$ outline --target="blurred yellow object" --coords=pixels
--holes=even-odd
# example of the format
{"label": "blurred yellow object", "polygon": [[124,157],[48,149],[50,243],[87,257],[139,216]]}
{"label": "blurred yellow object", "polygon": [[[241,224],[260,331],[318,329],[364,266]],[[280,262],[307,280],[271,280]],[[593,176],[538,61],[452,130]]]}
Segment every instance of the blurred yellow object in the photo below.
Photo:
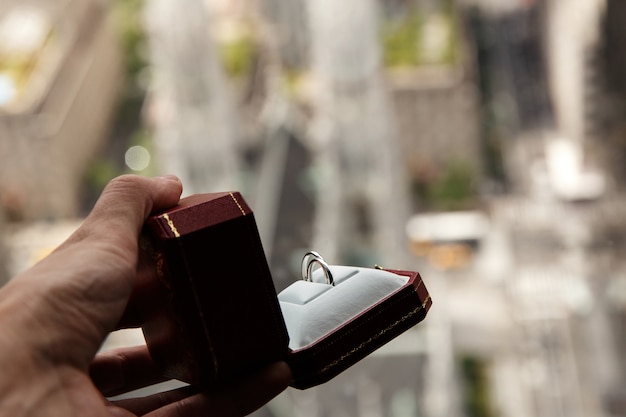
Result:
{"label": "blurred yellow object", "polygon": [[410,241],[410,250],[412,254],[418,257],[426,257],[434,246],[431,241]]}
{"label": "blurred yellow object", "polygon": [[435,268],[442,270],[446,270],[459,269],[465,267],[470,262],[472,255],[472,250],[468,245],[460,244],[447,244],[443,245],[439,245],[435,246],[429,251],[428,256],[429,263]]}
{"label": "blurred yellow object", "polygon": [[0,108],[8,106],[18,100],[30,82],[42,57],[44,50],[50,42],[53,34],[53,28],[44,11],[34,7],[24,6],[16,6],[0,18]]}

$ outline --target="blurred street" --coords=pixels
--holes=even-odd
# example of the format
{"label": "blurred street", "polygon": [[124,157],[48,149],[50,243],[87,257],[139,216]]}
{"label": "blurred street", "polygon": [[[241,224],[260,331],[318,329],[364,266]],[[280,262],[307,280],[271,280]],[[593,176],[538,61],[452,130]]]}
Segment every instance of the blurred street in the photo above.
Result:
{"label": "blurred street", "polygon": [[[39,187],[30,164],[16,160],[11,175],[0,176],[0,261],[6,257],[0,283],[45,257],[74,230],[109,177],[126,172],[148,175],[173,172],[184,180],[185,194],[239,189],[253,209],[277,292],[299,279],[300,261],[307,250],[318,250],[328,263],[420,271],[434,302],[426,320],[327,383],[304,391],[289,389],[253,415],[259,417],[626,417],[626,293],[626,190],[623,166],[626,156],[626,81],[610,76],[626,68],[614,46],[626,40],[626,9],[616,0],[406,0],[261,0],[249,3],[233,0],[193,0],[183,6],[172,0],[155,0],[141,4],[118,0],[126,22],[134,22],[124,36],[137,44],[130,57],[137,60],[120,100],[120,111],[103,145],[82,148],[82,177],[61,185],[73,203],[46,212],[47,193],[55,193],[51,184]],[[19,131],[18,96],[3,103],[2,77],[12,76],[14,69],[0,68],[0,161],[18,157],[7,136]],[[140,330],[112,334],[102,349],[143,343]],[[181,385],[173,382],[130,395],[142,395]],[[105,99],[94,111],[117,112]],[[0,6],[0,34],[10,9]],[[101,3],[82,0],[99,13],[106,13]],[[24,147],[37,146],[34,138],[23,133]],[[106,82],[120,84],[112,68]],[[24,184],[40,197],[30,200]],[[38,119],[36,105],[26,115]],[[0,58],[7,53],[0,39]],[[97,122],[93,134],[103,134]]]}

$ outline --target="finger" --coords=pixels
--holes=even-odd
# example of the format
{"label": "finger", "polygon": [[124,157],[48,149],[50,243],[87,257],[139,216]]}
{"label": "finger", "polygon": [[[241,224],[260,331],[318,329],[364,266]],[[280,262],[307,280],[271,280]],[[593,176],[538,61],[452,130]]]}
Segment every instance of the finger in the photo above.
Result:
{"label": "finger", "polygon": [[[133,290],[125,310],[115,329],[138,327],[142,325],[137,308],[137,306],[150,302],[151,298],[149,293],[150,287],[154,285],[156,274],[156,267],[154,261],[151,257],[144,249],[138,252],[137,265],[137,272]],[[142,186],[141,188],[149,191],[151,190],[157,193],[147,200],[148,204],[143,210],[143,214],[141,218],[141,226],[148,215],[152,212],[172,206],[178,202],[182,190],[180,182],[176,177],[168,176],[149,180],[153,182],[157,181],[156,187]],[[140,182],[147,179],[140,177],[129,176],[117,178],[118,182],[127,180]],[[93,209],[97,214],[101,206],[105,207],[104,211],[110,210],[108,204],[100,203]],[[106,201],[108,196],[107,189],[103,194],[102,200]],[[111,184],[110,188],[116,188],[117,184]],[[136,243],[136,238],[132,243],[134,247]],[[111,192],[115,196],[115,191]]]}
{"label": "finger", "polygon": [[164,306],[168,304],[168,297],[158,277],[155,265],[149,265],[143,264],[141,259],[145,254],[141,253],[134,286],[132,293],[124,311],[119,321],[116,326],[116,330],[128,328],[142,327],[144,318],[153,316],[163,310]]}
{"label": "finger", "polygon": [[251,376],[245,380],[220,391],[196,394],[172,403],[145,415],[145,417],[159,417],[207,415],[218,415],[224,417],[238,417],[248,415],[262,406],[285,389],[290,383],[292,379],[292,374],[287,364],[283,362],[278,362]]}
{"label": "finger", "polygon": [[137,417],[137,415],[125,409],[124,409],[112,404],[106,404],[106,407],[107,411],[111,417]]}
{"label": "finger", "polygon": [[[198,394],[198,389],[191,386],[184,386],[186,387],[178,388],[173,390],[155,394],[141,398],[135,398],[113,401],[110,403],[134,414],[142,416],[153,411],[193,396]],[[182,414],[186,416],[190,414]]]}
{"label": "finger", "polygon": [[117,219],[121,221],[121,225],[126,227],[126,230],[134,230],[138,233],[147,217],[151,212],[171,207],[178,202],[182,191],[182,184],[176,176],[165,176],[150,178],[132,175],[123,175],[112,180],[105,188],[94,208],[90,217],[110,219]]}
{"label": "finger", "polygon": [[160,371],[151,358],[146,346],[138,346],[127,348],[117,349],[102,353],[97,356],[92,363],[89,370],[92,380],[97,388],[106,396],[114,396],[140,388],[162,382],[168,379],[162,376]]}

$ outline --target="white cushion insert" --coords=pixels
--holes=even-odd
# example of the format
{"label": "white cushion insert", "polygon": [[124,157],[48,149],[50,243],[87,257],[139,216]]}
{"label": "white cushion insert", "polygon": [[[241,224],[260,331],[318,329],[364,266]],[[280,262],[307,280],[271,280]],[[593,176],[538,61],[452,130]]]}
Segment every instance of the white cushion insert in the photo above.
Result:
{"label": "white cushion insert", "polygon": [[408,281],[407,277],[380,270],[340,266],[329,266],[336,283],[334,287],[325,283],[323,271],[317,269],[313,274],[313,283],[302,280],[296,282],[281,292],[278,297],[290,338],[289,348],[298,349],[311,344],[402,287]]}

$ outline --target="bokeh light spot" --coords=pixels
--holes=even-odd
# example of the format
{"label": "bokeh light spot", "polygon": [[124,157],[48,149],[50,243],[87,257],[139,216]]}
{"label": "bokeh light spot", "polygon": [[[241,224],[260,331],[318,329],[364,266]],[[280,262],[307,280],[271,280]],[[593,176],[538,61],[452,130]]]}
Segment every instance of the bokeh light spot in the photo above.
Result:
{"label": "bokeh light spot", "polygon": [[149,151],[145,147],[141,146],[132,146],[126,151],[125,156],[125,162],[127,166],[131,169],[135,171],[143,171],[149,166],[151,157]]}

